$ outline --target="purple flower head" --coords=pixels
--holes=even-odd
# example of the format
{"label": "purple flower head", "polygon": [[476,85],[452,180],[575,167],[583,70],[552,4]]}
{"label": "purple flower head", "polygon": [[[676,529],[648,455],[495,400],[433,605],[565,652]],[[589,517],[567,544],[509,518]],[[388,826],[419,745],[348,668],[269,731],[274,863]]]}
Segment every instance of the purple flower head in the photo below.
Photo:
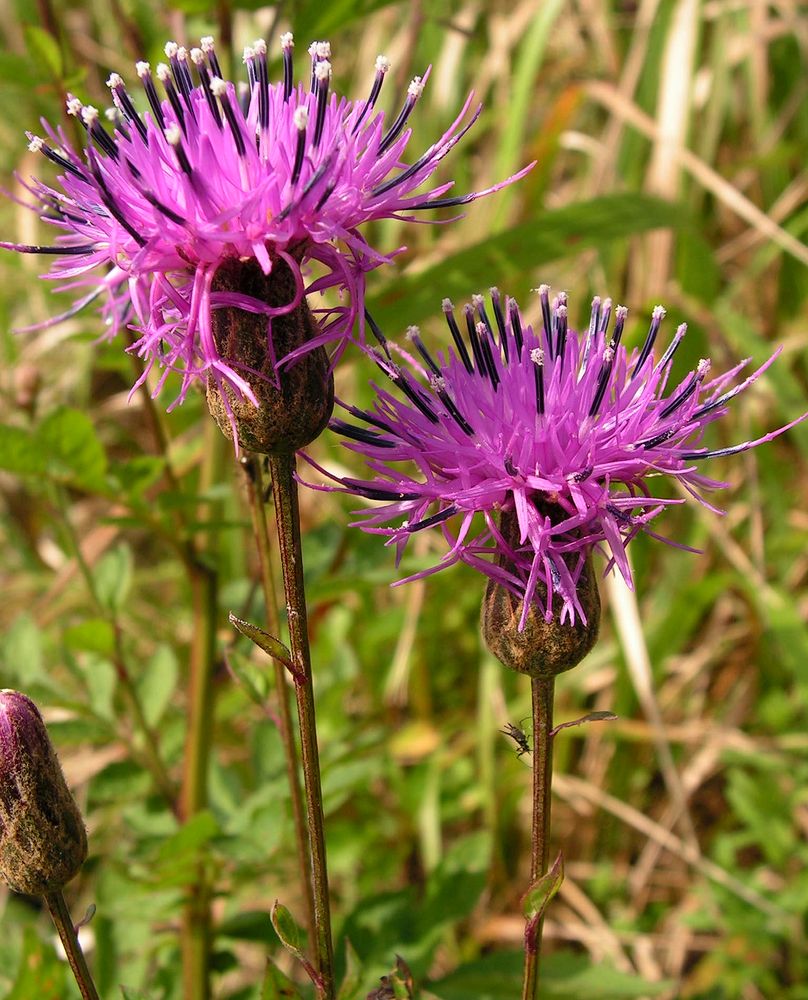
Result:
{"label": "purple flower head", "polygon": [[[362,341],[365,273],[391,259],[369,245],[357,227],[379,218],[412,218],[421,210],[461,205],[499,189],[502,184],[466,196],[444,197],[451,183],[415,194],[480,115],[478,107],[466,122],[472,95],[445,134],[409,165],[403,160],[412,132],[406,125],[425,85],[428,72],[411,83],[402,109],[392,121],[375,108],[390,62],[379,56],[368,99],[352,102],[331,91],[330,45],[313,43],[308,86],[293,84],[293,35],[282,37],[283,81],[269,83],[266,44],[260,40],[244,51],[248,82],[238,86],[224,80],[211,37],[189,51],[173,42],[166,44],[167,62],[152,70],[147,62],[136,64],[149,109],[141,115],[118,73],[110,76],[112,132],[103,126],[98,110],[70,96],[66,108],[86,132],[86,146],[80,154],[71,145],[63,129],[43,123],[47,139],[29,135],[30,147],[58,165],[60,190],[35,180],[26,185],[43,220],[59,229],[53,247],[0,243],[15,251],[57,255],[48,277],[60,281],[62,289],[83,289],[73,308],[49,322],[55,324],[101,296],[110,337],[128,323],[140,335],[132,350],[163,369],[157,392],[171,370],[182,375],[181,402],[192,382],[201,376],[256,402],[238,366],[220,354],[211,331],[211,309],[234,306],[266,317],[270,344],[272,317],[294,311],[304,295],[334,287],[349,292],[349,303],[321,312],[319,334],[294,354],[347,338],[357,317]],[[217,267],[229,259],[257,262],[266,275],[280,259],[294,271],[297,289],[288,304],[272,307],[251,296],[217,291],[212,286]],[[318,262],[321,274],[306,287],[303,271],[308,261]]]}
{"label": "purple flower head", "polygon": [[629,350],[621,343],[628,310],[607,300],[594,299],[588,328],[580,334],[569,327],[566,294],[551,300],[548,286],[538,289],[542,320],[537,330],[523,324],[517,303],[492,288],[490,314],[481,295],[464,307],[460,325],[448,300],[442,306],[454,345],[433,358],[413,326],[407,331],[412,353],[396,350],[405,363],[395,361],[393,346],[378,333],[382,348],[375,350],[376,363],[393,384],[390,390],[376,386],[377,397],[370,411],[344,407],[360,424],[332,420],[332,428],[349,440],[345,446],[363,456],[374,475],[367,479],[340,478],[338,489],[383,503],[361,513],[358,523],[365,531],[387,535],[399,555],[415,532],[438,526],[449,548],[438,564],[410,578],[422,577],[460,561],[473,565],[524,600],[521,628],[531,605],[538,605],[546,620],[587,621],[577,590],[586,559],[593,546],[603,547],[630,586],[632,577],[625,546],[642,531],[658,537],[649,526],[668,505],[684,502],[654,495],[654,477],[668,476],[679,481],[697,500],[714,510],[700,493],[728,485],[708,478],[699,471],[704,459],[743,452],[779,435],[804,417],[758,439],[716,450],[701,444],[707,426],[727,412],[728,404],[767,370],[779,351],[739,384],[736,379],[749,360],[712,379],[708,359],[675,384],[671,380],[673,357],[687,330],[683,323],[658,361],[653,352],[665,310],[656,306],[643,347]]}

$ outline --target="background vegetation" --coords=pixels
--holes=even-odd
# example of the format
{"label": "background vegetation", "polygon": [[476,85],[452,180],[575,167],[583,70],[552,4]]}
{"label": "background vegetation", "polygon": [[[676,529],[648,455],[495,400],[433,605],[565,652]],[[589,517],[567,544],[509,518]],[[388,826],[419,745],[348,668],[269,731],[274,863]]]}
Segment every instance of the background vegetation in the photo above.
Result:
{"label": "background vegetation", "polygon": [[[136,59],[160,60],[163,42],[214,33],[234,56],[254,37],[294,29],[302,68],[309,39],[331,39],[338,91],[364,96],[378,51],[394,61],[386,107],[395,106],[413,74],[434,68],[414,125],[418,150],[449,124],[470,87],[487,106],[479,125],[443,166],[462,192],[489,184],[536,157],[538,165],[524,183],[474,207],[456,226],[378,227],[376,244],[409,249],[370,282],[374,313],[390,337],[416,322],[440,344],[439,304],[497,284],[536,314],[530,289],[543,280],[570,293],[571,315],[581,320],[594,293],[631,306],[635,340],[657,300],[669,306],[668,335],[684,319],[691,329],[678,358],[680,372],[708,355],[720,371],[744,355],[759,363],[780,343],[785,353],[711,442],[734,443],[778,426],[805,409],[808,271],[808,35],[804,8],[790,0],[549,0],[389,2],[382,0],[298,0],[277,11],[254,3],[135,0],[2,0],[0,23],[0,166],[9,188],[44,165],[27,152],[24,131],[61,118],[65,89],[104,108],[110,70],[133,80]],[[227,625],[227,610],[261,621],[246,507],[230,453],[198,395],[169,416],[127,393],[137,370],[120,343],[99,343],[100,320],[89,314],[40,333],[11,333],[58,311],[49,284],[36,280],[39,260],[0,257],[0,391],[2,403],[0,686],[18,687],[40,700],[88,821],[92,858],[69,890],[75,913],[99,907],[85,937],[103,995],[116,995],[117,984],[166,1000],[178,995],[176,925],[180,892],[202,861],[216,873],[218,997],[256,998],[267,952],[288,968],[266,915],[275,897],[297,910],[288,798],[273,714],[250,697],[269,690],[265,663]],[[663,533],[705,551],[698,557],[642,538],[632,545],[638,594],[605,580],[602,638],[594,654],[559,682],[559,719],[610,708],[620,721],[565,730],[558,739],[553,843],[565,851],[567,877],[546,927],[547,997],[682,997],[696,1000],[808,998],[805,930],[808,913],[808,635],[806,627],[808,424],[771,445],[713,466],[730,481],[723,520],[692,504],[666,513]],[[487,658],[477,632],[482,580],[464,568],[396,590],[392,552],[348,526],[351,501],[308,491],[303,499],[330,865],[338,930],[361,958],[365,991],[401,952],[421,982],[443,1000],[517,997],[527,859],[529,770],[498,728],[529,715],[528,687]],[[194,536],[219,574],[220,646],[211,809],[182,831],[155,790],[119,678],[126,663],[174,776],[183,738],[190,595],[174,541]],[[0,994],[14,1000],[74,996],[45,918],[29,900],[1,897]],[[37,242],[35,216],[6,200],[0,215],[3,238]],[[366,398],[369,366],[353,351],[338,370],[342,397]],[[325,464],[350,466],[351,456],[326,436],[315,449]],[[408,571],[436,557],[423,547],[404,561]]]}

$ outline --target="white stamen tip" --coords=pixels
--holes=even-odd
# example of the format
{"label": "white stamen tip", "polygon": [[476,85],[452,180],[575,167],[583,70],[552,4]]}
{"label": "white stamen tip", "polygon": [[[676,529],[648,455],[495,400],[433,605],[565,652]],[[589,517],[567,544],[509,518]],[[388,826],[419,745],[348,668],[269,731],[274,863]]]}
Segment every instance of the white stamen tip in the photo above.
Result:
{"label": "white stamen tip", "polygon": [[178,146],[181,141],[181,132],[180,128],[177,124],[173,124],[164,130],[165,137],[168,143],[172,146]]}
{"label": "white stamen tip", "polygon": [[185,62],[188,57],[188,52],[187,48],[183,46],[179,46],[177,52],[177,57],[181,62]]}
{"label": "white stamen tip", "polygon": [[214,40],[213,36],[205,36],[200,39],[200,45],[204,53],[208,53],[214,51]]}
{"label": "white stamen tip", "polygon": [[616,320],[625,320],[628,314],[628,308],[620,304],[615,311],[615,316]]}
{"label": "white stamen tip", "polygon": [[243,50],[243,61],[245,64],[254,59],[256,55],[255,49],[251,46],[245,46]]}
{"label": "white stamen tip", "polygon": [[218,77],[213,77],[210,82],[210,89],[214,96],[219,97],[223,97],[227,91],[227,85],[225,81]]}
{"label": "white stamen tip", "polygon": [[66,102],[66,109],[68,114],[75,117],[81,116],[82,108],[82,102],[77,98],[70,96]]}
{"label": "white stamen tip", "polygon": [[121,76],[117,73],[112,72],[106,82],[107,87],[111,89],[115,89],[123,85],[123,80]]}
{"label": "white stamen tip", "polygon": [[34,152],[39,152],[43,149],[44,145],[44,141],[41,137],[35,136],[31,136],[28,147],[29,151]]}
{"label": "white stamen tip", "polygon": [[541,297],[549,296],[550,290],[550,286],[547,284],[541,284],[536,290]]}
{"label": "white stamen tip", "polygon": [[451,312],[454,310],[454,306],[451,300],[447,297],[442,300],[442,308],[444,312]]}
{"label": "white stamen tip", "polygon": [[481,294],[477,293],[478,294],[473,294],[471,299],[472,305],[476,308],[481,308],[484,304],[484,299]]}
{"label": "white stamen tip", "polygon": [[317,50],[318,42],[312,42],[308,48],[308,54],[313,58],[315,58]]}
{"label": "white stamen tip", "polygon": [[81,113],[82,120],[88,127],[93,125],[99,119],[99,110],[93,106],[89,105],[84,107]]}
{"label": "white stamen tip", "polygon": [[487,336],[487,328],[484,323],[478,322],[476,325],[476,330],[479,335],[483,338]]}
{"label": "white stamen tip", "polygon": [[497,286],[491,286],[489,289],[489,293],[492,297],[496,297],[500,295],[500,292]]}
{"label": "white stamen tip", "polygon": [[424,91],[425,84],[420,76],[416,76],[411,82],[408,87],[408,96],[413,99],[418,99]]}
{"label": "white stamen tip", "polygon": [[684,337],[687,331],[687,324],[682,322],[677,329],[676,334],[676,339],[680,339]]}
{"label": "white stamen tip", "polygon": [[172,41],[170,41],[165,44],[164,50],[166,57],[170,59],[176,57],[179,51],[179,47],[177,43]]}
{"label": "white stamen tip", "polygon": [[612,309],[612,298],[608,297],[603,300],[603,305],[604,311]]}
{"label": "white stamen tip", "polygon": [[441,376],[437,376],[433,373],[429,378],[430,387],[437,393],[444,391],[446,388],[446,382],[445,378]]}
{"label": "white stamen tip", "polygon": [[601,300],[599,296],[594,296],[591,303],[591,308],[594,310],[600,307],[601,303]]}
{"label": "white stamen tip", "polygon": [[323,59],[316,64],[314,72],[315,72],[315,78],[319,81],[327,80],[330,79],[332,71],[331,63],[327,60]]}
{"label": "white stamen tip", "polygon": [[539,366],[543,366],[544,362],[544,351],[540,348],[533,348],[530,352],[530,356],[531,360],[535,365]]}
{"label": "white stamen tip", "polygon": [[378,73],[385,74],[389,71],[391,64],[389,59],[385,55],[380,55],[376,57],[375,68]]}
{"label": "white stamen tip", "polygon": [[253,47],[257,55],[261,56],[266,55],[267,51],[267,45],[265,40],[261,38],[254,40]]}
{"label": "white stamen tip", "polygon": [[204,61],[204,54],[201,48],[195,47],[190,50],[190,57],[192,61],[196,66],[200,66]]}
{"label": "white stamen tip", "polygon": [[280,40],[281,46],[284,50],[294,48],[294,38],[292,32],[286,32],[280,35]]}
{"label": "white stamen tip", "polygon": [[699,361],[697,368],[697,375],[703,378],[709,371],[711,367],[711,363],[710,359],[704,359],[704,358]]}
{"label": "white stamen tip", "polygon": [[602,359],[604,363],[608,364],[612,362],[615,353],[613,347],[606,347],[603,352]]}
{"label": "white stamen tip", "polygon": [[418,326],[412,325],[407,327],[405,335],[405,339],[411,342],[420,335],[420,330]]}
{"label": "white stamen tip", "polygon": [[568,308],[566,304],[562,303],[557,305],[556,313],[559,318],[565,319],[567,316]]}
{"label": "white stamen tip", "polygon": [[150,63],[146,61],[138,61],[135,66],[138,76],[142,79],[150,74]]}
{"label": "white stamen tip", "polygon": [[665,317],[666,313],[665,307],[661,305],[656,305],[652,311],[652,319],[657,321],[661,321]]}
{"label": "white stamen tip", "polygon": [[301,105],[296,108],[293,114],[293,122],[298,131],[304,131],[308,125],[309,113],[306,106]]}
{"label": "white stamen tip", "polygon": [[318,58],[324,60],[330,59],[331,55],[331,46],[329,41],[321,41],[316,43],[315,53]]}
{"label": "white stamen tip", "polygon": [[116,107],[109,107],[105,109],[105,116],[107,120],[113,123],[117,123],[121,121],[122,115]]}
{"label": "white stamen tip", "polygon": [[164,83],[170,78],[171,74],[170,67],[164,63],[160,63],[156,68],[156,73],[159,80]]}

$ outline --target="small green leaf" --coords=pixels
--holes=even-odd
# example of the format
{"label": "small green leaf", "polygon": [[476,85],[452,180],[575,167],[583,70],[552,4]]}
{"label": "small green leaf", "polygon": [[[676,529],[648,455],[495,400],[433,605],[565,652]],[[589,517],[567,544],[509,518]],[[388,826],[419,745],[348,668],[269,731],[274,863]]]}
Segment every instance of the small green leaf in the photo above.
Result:
{"label": "small green leaf", "polygon": [[45,470],[45,460],[32,435],[24,429],[7,425],[0,425],[0,469],[19,475],[42,475]]}
{"label": "small green leaf", "polygon": [[260,1000],[282,1000],[290,998],[294,1000],[302,1000],[302,995],[292,981],[268,958],[264,977],[261,988]]}
{"label": "small green leaf", "polygon": [[43,676],[43,663],[42,640],[40,629],[30,615],[23,613],[16,617],[4,636],[2,644],[2,661],[7,682],[21,682],[27,685]]}
{"label": "small green leaf", "polygon": [[113,613],[120,611],[125,604],[131,588],[133,571],[133,560],[130,547],[126,543],[121,543],[105,553],[98,562],[93,571],[93,577],[98,600],[105,609]]}
{"label": "small green leaf", "polygon": [[66,629],[63,635],[64,643],[69,649],[86,652],[93,652],[103,656],[110,656],[114,650],[114,629],[107,620],[92,617]]}
{"label": "small green leaf", "polygon": [[560,852],[547,873],[541,876],[531,885],[523,898],[523,911],[527,919],[542,918],[550,902],[560,889],[564,877],[563,856]]}
{"label": "small green leaf", "polygon": [[120,989],[121,989],[122,1000],[152,1000],[152,996],[143,991],[134,989],[121,985]]}
{"label": "small green leaf", "polygon": [[243,620],[230,613],[229,620],[236,629],[269,655],[283,664],[290,672],[295,673],[295,669],[290,651],[281,641],[258,626]]}
{"label": "small green leaf", "polygon": [[63,58],[58,42],[50,33],[39,27],[32,25],[25,25],[24,32],[26,45],[36,61],[42,62],[47,66],[54,78],[61,79],[63,72]]}
{"label": "small green leaf", "polygon": [[176,655],[170,646],[161,644],[146,663],[142,673],[138,679],[137,686],[146,721],[151,726],[156,726],[163,716],[170,702],[173,693],[176,688],[179,671]]}
{"label": "small green leaf", "polygon": [[345,944],[345,974],[336,1000],[359,1000],[362,989],[363,970],[361,962],[350,941],[346,937]]}
{"label": "small green leaf", "polygon": [[591,722],[604,721],[614,721],[618,719],[617,715],[609,711],[594,711],[576,719],[562,723],[554,727],[550,732],[550,737],[554,736],[563,729],[575,727]]}
{"label": "small green leaf", "polygon": [[60,408],[49,415],[39,427],[36,433],[36,445],[41,449],[48,474],[56,480],[95,492],[105,492],[107,461],[104,449],[96,435],[92,422],[86,413],[66,408]]}
{"label": "small green leaf", "polygon": [[278,936],[285,948],[299,960],[304,961],[304,956],[302,950],[302,944],[303,934],[290,912],[283,904],[276,900],[271,911],[271,920]]}

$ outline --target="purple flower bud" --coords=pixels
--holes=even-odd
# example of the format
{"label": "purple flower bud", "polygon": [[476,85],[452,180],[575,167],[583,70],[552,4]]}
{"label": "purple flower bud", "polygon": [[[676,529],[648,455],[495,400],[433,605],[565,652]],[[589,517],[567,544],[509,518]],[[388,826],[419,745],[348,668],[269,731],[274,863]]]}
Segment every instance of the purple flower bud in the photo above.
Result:
{"label": "purple flower bud", "polygon": [[14,891],[31,895],[43,895],[61,888],[76,875],[87,856],[87,839],[82,817],[65,781],[60,765],[37,706],[26,696],[13,690],[1,690],[0,695],[0,876]]}

